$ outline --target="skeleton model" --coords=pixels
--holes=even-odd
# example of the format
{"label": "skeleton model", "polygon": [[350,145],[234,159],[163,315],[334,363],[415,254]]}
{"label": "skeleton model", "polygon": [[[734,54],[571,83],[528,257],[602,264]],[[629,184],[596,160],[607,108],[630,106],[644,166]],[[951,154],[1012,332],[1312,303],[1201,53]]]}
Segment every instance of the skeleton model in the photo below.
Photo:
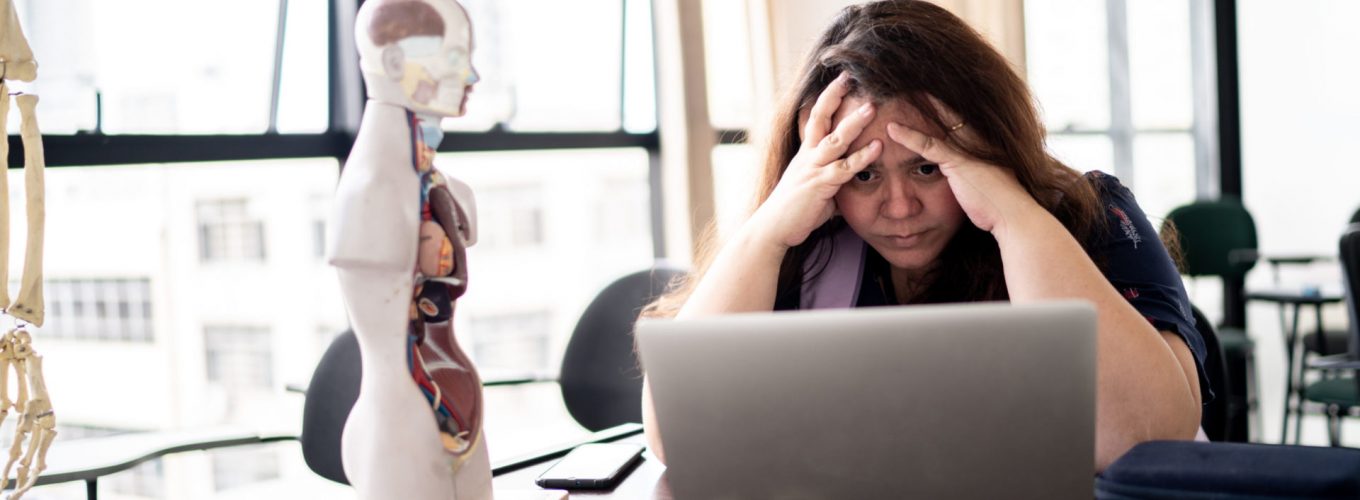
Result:
{"label": "skeleton model", "polygon": [[433,168],[434,150],[442,139],[441,118],[463,115],[466,93],[478,78],[471,65],[471,27],[466,13],[455,0],[371,0],[363,4],[356,20],[356,39],[369,99],[356,140],[339,182],[328,241],[329,262],[336,267],[350,319],[361,349],[363,375],[360,392],[342,435],[342,456],[346,474],[362,499],[393,498],[483,500],[492,498],[490,466],[482,429],[482,391],[476,369],[457,344],[451,327],[455,301],[468,285],[464,249],[475,242],[475,212],[470,188]]}
{"label": "skeleton model", "polygon": [[[11,407],[17,414],[16,432],[0,480],[0,488],[8,488],[10,473],[17,461],[17,477],[10,500],[18,500],[32,487],[45,467],[46,453],[56,435],[55,418],[42,373],[42,359],[32,348],[30,335],[25,328],[26,324],[42,326],[44,313],[42,291],[42,250],[44,227],[43,149],[35,115],[37,96],[18,94],[16,100],[21,118],[21,139],[24,146],[28,231],[20,290],[17,298],[11,301],[8,292],[9,233],[8,170],[8,133],[6,127],[10,104],[10,91],[5,82],[11,80],[30,82],[36,78],[37,65],[20,26],[11,0],[0,0],[0,161],[6,175],[0,175],[0,304],[6,315],[14,318],[16,327],[0,337],[0,424],[8,417]],[[9,373],[12,366],[16,374],[17,400],[9,400]]]}

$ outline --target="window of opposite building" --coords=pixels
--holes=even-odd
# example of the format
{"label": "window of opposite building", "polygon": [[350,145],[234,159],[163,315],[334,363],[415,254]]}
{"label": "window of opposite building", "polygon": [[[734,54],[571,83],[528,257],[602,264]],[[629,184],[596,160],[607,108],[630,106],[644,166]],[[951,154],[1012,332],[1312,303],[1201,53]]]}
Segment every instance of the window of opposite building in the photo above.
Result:
{"label": "window of opposite building", "polygon": [[273,367],[274,357],[270,332],[267,327],[231,325],[219,325],[204,327],[204,339],[206,378],[209,383],[219,385],[231,392],[259,391],[272,389],[273,383]]}
{"label": "window of opposite building", "polygon": [[265,244],[264,222],[261,218],[250,213],[248,199],[228,199],[199,201],[197,207],[200,259],[203,263],[242,261],[263,261],[266,255]]}
{"label": "window of opposite building", "polygon": [[62,339],[125,342],[153,342],[154,336],[150,279],[146,278],[132,279],[87,279],[49,278],[43,283],[47,309],[44,324],[38,331],[39,335]]}

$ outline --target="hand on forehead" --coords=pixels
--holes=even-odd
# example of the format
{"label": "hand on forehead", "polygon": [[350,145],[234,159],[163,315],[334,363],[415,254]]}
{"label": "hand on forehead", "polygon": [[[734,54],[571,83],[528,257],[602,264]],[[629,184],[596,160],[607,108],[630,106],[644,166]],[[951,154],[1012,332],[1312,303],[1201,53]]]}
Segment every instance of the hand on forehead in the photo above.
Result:
{"label": "hand on forehead", "polygon": [[[918,130],[935,130],[937,127],[927,121],[920,111],[904,98],[891,98],[877,101],[863,94],[849,94],[842,99],[840,105],[835,111],[828,128],[833,131],[845,119],[866,103],[872,103],[876,111],[876,118],[864,131],[862,135],[884,134],[888,123],[897,123]],[[942,121],[949,124],[961,122],[951,109],[932,96],[927,96],[934,106]],[[811,114],[812,106],[805,106],[800,110],[798,118],[798,130],[801,138]]]}

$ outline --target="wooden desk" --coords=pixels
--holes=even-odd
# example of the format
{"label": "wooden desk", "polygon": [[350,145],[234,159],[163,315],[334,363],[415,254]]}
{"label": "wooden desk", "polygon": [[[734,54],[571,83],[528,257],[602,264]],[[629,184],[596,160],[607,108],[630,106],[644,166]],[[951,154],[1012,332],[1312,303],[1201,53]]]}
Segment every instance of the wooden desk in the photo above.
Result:
{"label": "wooden desk", "polygon": [[[575,445],[596,442],[620,442],[646,444],[640,425],[632,424],[603,431],[585,440],[540,454],[496,465],[493,469],[493,484],[496,489],[515,489],[519,490],[537,488],[534,482],[539,475],[558,462],[563,455]],[[642,460],[615,490],[603,491],[578,490],[570,492],[569,498],[592,499],[639,499],[672,500],[672,495],[665,477],[665,468],[650,451],[645,451]]]}

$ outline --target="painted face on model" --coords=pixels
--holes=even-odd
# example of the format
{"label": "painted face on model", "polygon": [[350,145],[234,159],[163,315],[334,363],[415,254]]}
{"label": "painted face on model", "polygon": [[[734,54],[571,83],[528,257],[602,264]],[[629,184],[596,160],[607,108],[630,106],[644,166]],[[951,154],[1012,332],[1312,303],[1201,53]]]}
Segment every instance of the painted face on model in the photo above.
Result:
{"label": "painted face on model", "polygon": [[364,12],[356,27],[361,69],[365,74],[371,98],[404,107],[418,114],[441,118],[462,116],[466,111],[467,96],[480,78],[471,61],[474,45],[469,15],[458,3],[450,0],[401,0],[383,2]]}

